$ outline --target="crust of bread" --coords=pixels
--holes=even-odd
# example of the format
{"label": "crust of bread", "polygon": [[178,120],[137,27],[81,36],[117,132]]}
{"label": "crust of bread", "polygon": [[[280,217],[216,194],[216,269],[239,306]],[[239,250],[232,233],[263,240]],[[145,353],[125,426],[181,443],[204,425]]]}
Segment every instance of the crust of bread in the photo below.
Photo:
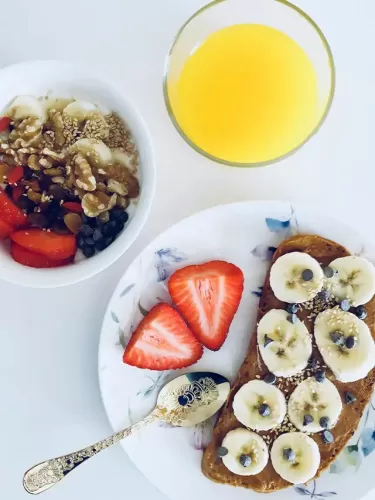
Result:
{"label": "crust of bread", "polygon": [[[221,444],[225,436],[229,431],[242,426],[233,415],[232,402],[236,393],[244,384],[258,376],[262,378],[268,371],[257,352],[256,333],[251,336],[248,353],[231,390],[227,401],[220,413],[215,426],[211,442],[204,452],[202,460],[202,470],[206,477],[215,482],[240,487],[244,487],[258,492],[267,493],[282,489],[292,485],[279,476],[275,471],[270,460],[264,470],[255,476],[239,476],[234,474],[223,465],[222,461],[217,455],[217,449]],[[351,392],[357,396],[356,402],[350,405],[343,405],[343,410],[337,423],[331,431],[334,436],[334,442],[330,444],[323,443],[320,433],[311,436],[319,446],[321,457],[320,466],[316,478],[331,464],[355,432],[364,411],[372,396],[375,380],[375,367],[366,378],[353,383],[342,383],[337,381],[328,368],[325,373],[335,384],[342,397],[345,391]],[[339,244],[316,235],[296,235],[281,243],[274,254],[273,262],[282,255],[295,251],[305,252],[313,257],[325,266],[337,258],[350,255],[348,251]],[[268,271],[259,305],[258,316],[258,321],[270,310],[276,308],[284,309],[284,304],[275,297],[270,286]],[[375,341],[375,297],[366,306],[368,314],[366,320]],[[308,329],[312,334],[314,321],[307,318],[310,312],[304,310],[297,315],[304,321]],[[323,362],[318,349],[313,348],[313,355]],[[292,385],[289,390],[284,392],[289,395],[296,386]]]}

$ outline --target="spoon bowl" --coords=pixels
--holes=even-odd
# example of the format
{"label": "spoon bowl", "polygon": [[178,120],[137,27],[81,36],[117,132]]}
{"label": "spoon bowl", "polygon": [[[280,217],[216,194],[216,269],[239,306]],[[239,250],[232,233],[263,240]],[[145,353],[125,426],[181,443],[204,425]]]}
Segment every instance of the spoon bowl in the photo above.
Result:
{"label": "spoon bowl", "polygon": [[221,375],[210,372],[193,372],[177,377],[164,386],[160,392],[158,397],[156,411],[160,411],[162,415],[160,419],[165,421],[172,425],[186,427],[192,426],[200,423],[208,419],[218,411],[222,407],[226,400],[230,389],[230,385],[227,379]]}

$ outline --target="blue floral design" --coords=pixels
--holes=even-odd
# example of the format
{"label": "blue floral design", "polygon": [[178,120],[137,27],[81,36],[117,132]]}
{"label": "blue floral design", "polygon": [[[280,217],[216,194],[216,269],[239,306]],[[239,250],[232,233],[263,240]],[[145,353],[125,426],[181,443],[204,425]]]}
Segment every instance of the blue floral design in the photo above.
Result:
{"label": "blue floral design", "polygon": [[[330,468],[330,472],[336,474],[340,474],[350,467],[354,467],[357,472],[363,460],[364,459],[375,450],[375,424],[374,420],[375,414],[375,407],[373,402],[371,402],[366,412],[362,429],[356,443],[346,446],[335,461]],[[371,421],[373,425],[371,427],[367,424]]]}
{"label": "blue floral design", "polygon": [[258,297],[256,298],[260,298],[262,294],[263,290],[263,286],[259,286],[257,290],[254,290],[251,292],[253,296]]}
{"label": "blue floral design", "polygon": [[125,288],[120,294],[121,299],[122,298],[126,295],[134,288],[135,284],[136,283],[133,283],[131,284],[126,287]]}
{"label": "blue floral design", "polygon": [[148,311],[141,305],[140,301],[139,300],[138,304],[138,308],[141,314],[145,317],[150,312]]}
{"label": "blue floral design", "polygon": [[358,443],[353,445],[346,446],[340,455],[338,459],[336,459],[333,463],[330,468],[330,472],[336,474],[340,474],[345,471],[349,467],[354,467],[357,472],[362,462],[362,457],[359,448]]}
{"label": "blue floral design", "polygon": [[272,260],[274,252],[276,251],[276,247],[270,246],[263,244],[258,244],[251,252],[251,254],[255,257],[259,258],[263,261],[268,261]]}
{"label": "blue floral design", "polygon": [[272,232],[278,233],[281,232],[289,232],[290,228],[290,219],[286,220],[282,220],[271,218],[267,218],[265,219],[268,229]]}
{"label": "blue floral design", "polygon": [[337,493],[332,491],[327,491],[319,493],[316,492],[316,482],[314,479],[312,486],[312,490],[311,490],[304,486],[303,485],[299,486],[295,486],[294,489],[298,494],[303,496],[307,496],[312,499],[319,499],[319,500],[337,495]]}
{"label": "blue floral design", "polygon": [[182,262],[187,260],[187,256],[176,249],[172,248],[163,248],[155,252],[156,260],[157,281],[160,282],[167,280],[172,273],[175,269],[174,264]]}
{"label": "blue floral design", "polygon": [[118,324],[120,323],[119,319],[115,312],[113,311],[111,311],[111,317],[114,322]]}
{"label": "blue floral design", "polygon": [[207,447],[211,440],[212,431],[216,420],[215,416],[195,426],[193,432],[191,439],[191,444],[194,449],[202,451]]}
{"label": "blue floral design", "polygon": [[291,213],[289,219],[284,220],[280,219],[266,217],[265,221],[267,226],[270,231],[274,233],[278,233],[284,236],[290,236],[293,231],[299,231],[299,226],[298,222],[293,206],[290,206]]}
{"label": "blue floral design", "polygon": [[165,380],[169,373],[168,371],[164,372],[161,372],[154,378],[148,375],[146,377],[150,382],[148,386],[144,389],[142,389],[136,393],[137,396],[141,396],[144,398],[146,398],[152,395],[156,389],[161,389],[165,382]]}
{"label": "blue floral design", "polygon": [[362,433],[361,436],[361,440],[362,444],[361,447],[364,457],[366,457],[370,454],[375,450],[375,429],[371,428],[365,428]]}

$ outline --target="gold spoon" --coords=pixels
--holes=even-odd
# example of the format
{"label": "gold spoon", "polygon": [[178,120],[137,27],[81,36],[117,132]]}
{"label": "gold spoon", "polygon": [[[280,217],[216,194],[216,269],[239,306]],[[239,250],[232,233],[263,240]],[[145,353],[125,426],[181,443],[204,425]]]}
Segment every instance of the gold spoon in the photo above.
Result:
{"label": "gold spoon", "polygon": [[174,426],[190,427],[206,420],[216,413],[224,404],[229,393],[230,385],[227,379],[221,375],[209,372],[193,372],[177,377],[163,387],[158,396],[156,407],[149,415],[139,422],[111,436],[88,447],[73,453],[45,461],[34,466],[24,474],[23,483],[25,489],[28,493],[36,495],[50,488],[66,476],[79,465],[100,452],[125,438],[144,426],[157,420],[162,420]]}

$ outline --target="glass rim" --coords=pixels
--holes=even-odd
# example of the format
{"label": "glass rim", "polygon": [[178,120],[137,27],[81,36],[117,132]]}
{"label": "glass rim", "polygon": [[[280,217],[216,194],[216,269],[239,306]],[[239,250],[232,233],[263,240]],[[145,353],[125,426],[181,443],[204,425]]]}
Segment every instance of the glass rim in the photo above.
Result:
{"label": "glass rim", "polygon": [[221,164],[233,167],[247,168],[268,166],[288,158],[301,148],[318,132],[325,121],[330,111],[335,93],[336,83],[336,73],[333,54],[330,46],[323,32],[315,21],[305,12],[300,8],[287,0],[271,0],[294,10],[302,17],[313,27],[320,39],[326,51],[329,62],[331,78],[329,96],[323,113],[317,124],[303,141],[293,149],[282,155],[272,159],[260,162],[239,162],[229,161],[212,155],[200,147],[183,131],[176,118],[171,105],[168,93],[168,85],[169,65],[172,54],[175,47],[185,29],[194,19],[207,10],[221,3],[232,1],[230,0],[214,0],[199,9],[190,16],[181,27],[176,34],[168,51],[164,66],[163,81],[163,91],[164,99],[168,114],[176,130],[189,146],[205,157],[211,160]]}

